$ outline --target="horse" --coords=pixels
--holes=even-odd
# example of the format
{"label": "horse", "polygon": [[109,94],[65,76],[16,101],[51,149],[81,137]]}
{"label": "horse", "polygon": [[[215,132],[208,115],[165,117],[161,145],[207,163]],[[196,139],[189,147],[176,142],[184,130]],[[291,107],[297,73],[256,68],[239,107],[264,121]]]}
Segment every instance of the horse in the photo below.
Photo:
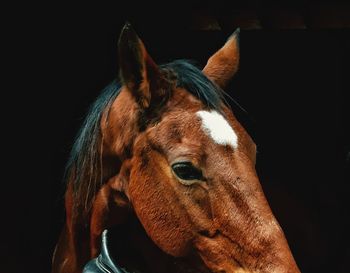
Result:
{"label": "horse", "polygon": [[122,29],[118,42],[119,82],[115,81],[106,87],[92,106],[73,146],[66,173],[67,186],[65,196],[66,220],[53,255],[52,273],[81,273],[86,263],[97,256],[101,250],[100,240],[104,230],[117,229],[115,244],[119,244],[118,260],[133,272],[190,272],[263,273],[300,272],[289,247],[283,231],[273,214],[264,194],[255,169],[256,157],[256,144],[236,118],[234,112],[225,99],[225,88],[238,69],[240,56],[239,51],[239,28],[230,36],[222,47],[209,58],[205,67],[201,70],[187,60],[176,60],[166,64],[157,65],[148,53],[144,44],[130,24],[126,23]]}

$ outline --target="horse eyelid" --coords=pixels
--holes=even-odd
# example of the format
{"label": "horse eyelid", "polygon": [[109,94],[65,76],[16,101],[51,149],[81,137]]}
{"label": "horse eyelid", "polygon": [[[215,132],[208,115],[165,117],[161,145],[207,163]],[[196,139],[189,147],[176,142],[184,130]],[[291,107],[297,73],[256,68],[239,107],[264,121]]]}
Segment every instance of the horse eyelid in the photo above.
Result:
{"label": "horse eyelid", "polygon": [[[205,182],[206,180],[201,169],[202,168],[198,168],[190,161],[180,161],[172,164],[171,167],[173,175],[178,179],[180,183],[186,186],[190,186],[197,183],[199,184]],[[186,166],[187,164],[187,167],[191,168],[191,167],[200,173],[200,179],[184,179],[179,176],[174,169],[174,166],[179,165],[181,164],[182,164]]]}

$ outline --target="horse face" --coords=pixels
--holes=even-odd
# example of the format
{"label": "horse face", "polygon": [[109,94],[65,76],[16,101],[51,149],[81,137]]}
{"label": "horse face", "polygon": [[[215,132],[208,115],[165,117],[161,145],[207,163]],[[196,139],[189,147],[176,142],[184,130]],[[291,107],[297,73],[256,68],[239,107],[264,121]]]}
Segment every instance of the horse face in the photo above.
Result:
{"label": "horse face", "polygon": [[[170,110],[158,124],[148,129],[136,139],[128,190],[129,197],[137,215],[149,236],[164,251],[176,257],[190,255],[197,251],[206,265],[214,272],[234,272],[241,267],[259,269],[265,265],[274,262],[278,264],[289,261],[283,253],[289,253],[280,227],[270,211],[254,169],[255,155],[255,145],[228,109],[222,114],[213,110],[205,110],[199,106],[188,107],[195,98],[181,90],[177,90],[179,100],[175,99],[169,104],[173,104]],[[279,253],[283,246],[288,251]]]}

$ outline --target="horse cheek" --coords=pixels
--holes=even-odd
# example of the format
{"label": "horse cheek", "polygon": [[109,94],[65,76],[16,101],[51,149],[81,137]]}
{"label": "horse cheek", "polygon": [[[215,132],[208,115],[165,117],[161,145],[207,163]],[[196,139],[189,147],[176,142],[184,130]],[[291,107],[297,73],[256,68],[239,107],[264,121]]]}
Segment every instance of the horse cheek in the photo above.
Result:
{"label": "horse cheek", "polygon": [[193,237],[191,223],[187,215],[183,215],[180,207],[172,189],[169,185],[169,178],[165,175],[161,173],[152,173],[152,171],[143,171],[145,172],[132,171],[129,184],[129,196],[136,214],[144,228],[147,234],[159,248],[168,254],[177,257],[186,256],[191,248],[191,242]]}

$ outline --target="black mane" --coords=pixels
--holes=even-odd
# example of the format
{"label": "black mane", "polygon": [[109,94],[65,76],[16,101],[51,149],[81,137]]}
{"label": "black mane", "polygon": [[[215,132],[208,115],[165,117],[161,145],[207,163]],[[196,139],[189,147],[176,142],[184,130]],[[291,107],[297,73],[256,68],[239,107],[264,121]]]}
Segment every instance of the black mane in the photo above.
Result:
{"label": "black mane", "polygon": [[[73,187],[75,202],[77,206],[84,210],[88,210],[92,199],[103,182],[101,177],[102,161],[100,152],[101,138],[100,122],[103,113],[108,110],[120,92],[121,85],[116,81],[113,82],[107,86],[93,104],[88,113],[82,126],[79,131],[73,146],[71,152],[66,168],[66,173],[73,182]],[[186,89],[190,93],[199,99],[210,109],[214,109],[219,111],[223,102],[223,91],[213,83],[196,67],[188,61],[182,60],[179,60],[159,66],[159,68],[171,70],[177,77],[176,86]]]}
{"label": "black mane", "polygon": [[190,93],[202,101],[204,105],[208,106],[208,108],[216,110],[220,112],[222,101],[223,103],[223,91],[216,85],[212,82],[195,66],[189,61],[183,60],[177,60],[159,67],[169,69],[175,72],[177,79],[177,86],[186,89]]}

